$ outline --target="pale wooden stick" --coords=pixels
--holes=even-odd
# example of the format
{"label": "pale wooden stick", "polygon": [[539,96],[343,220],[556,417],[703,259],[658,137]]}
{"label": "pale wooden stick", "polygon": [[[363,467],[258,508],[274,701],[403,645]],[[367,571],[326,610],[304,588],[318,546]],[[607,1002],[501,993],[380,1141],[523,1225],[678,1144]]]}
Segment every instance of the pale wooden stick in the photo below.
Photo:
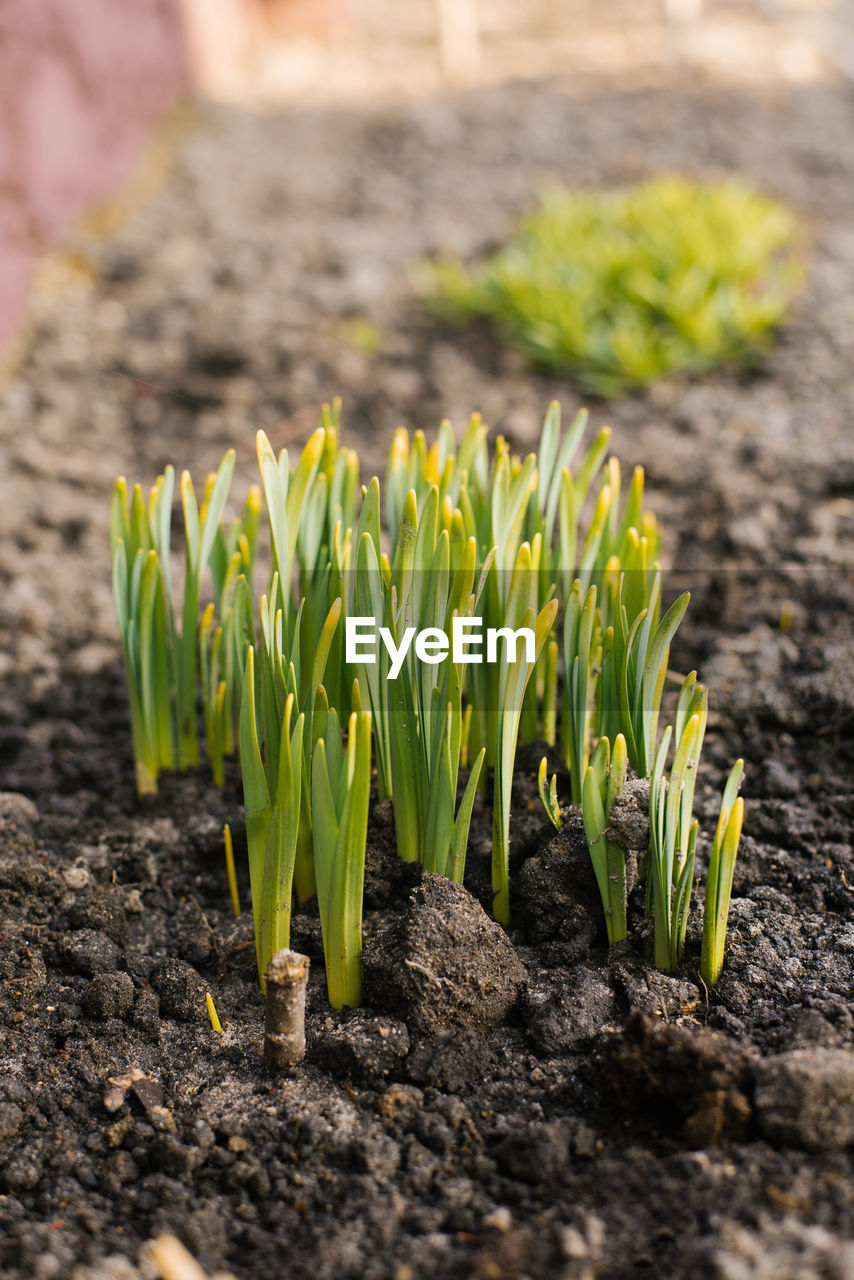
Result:
{"label": "pale wooden stick", "polygon": [[272,1072],[297,1065],[305,1057],[305,1000],[310,961],[308,957],[285,948],[272,956],[264,975],[266,986],[265,1035],[264,1051],[266,1067]]}

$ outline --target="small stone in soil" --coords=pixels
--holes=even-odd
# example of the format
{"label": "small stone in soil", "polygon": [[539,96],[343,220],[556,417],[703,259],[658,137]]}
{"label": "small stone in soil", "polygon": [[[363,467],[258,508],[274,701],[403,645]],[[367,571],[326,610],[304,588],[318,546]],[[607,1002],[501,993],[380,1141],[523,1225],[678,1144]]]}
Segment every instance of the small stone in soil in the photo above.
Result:
{"label": "small stone in soil", "polygon": [[505,1233],[512,1229],[513,1221],[511,1210],[504,1206],[499,1206],[486,1215],[483,1220],[483,1225],[485,1229]]}
{"label": "small stone in soil", "polygon": [[843,1049],[816,1048],[793,1050],[762,1061],[758,1066],[755,1098],[758,1123],[761,1131],[769,1140],[784,1146],[793,1146],[815,1151],[842,1150],[854,1142],[854,1053]]}
{"label": "small stone in soil", "polygon": [[560,1177],[568,1165],[570,1157],[570,1133],[566,1124],[560,1120],[548,1123],[534,1123],[515,1128],[501,1138],[492,1152],[500,1169],[506,1176],[534,1185],[549,1182]]}
{"label": "small stone in soil", "polygon": [[30,799],[16,792],[2,791],[0,795],[0,829],[23,830],[28,832],[38,821],[39,816],[37,807]]}
{"label": "small stone in soil", "polygon": [[163,1106],[163,1090],[161,1085],[156,1081],[142,1074],[134,1080],[131,1086],[132,1091],[146,1111]]}
{"label": "small stone in soil", "polygon": [[64,882],[73,890],[78,891],[87,887],[90,883],[90,876],[88,871],[85,866],[75,864],[64,869],[62,874]]}

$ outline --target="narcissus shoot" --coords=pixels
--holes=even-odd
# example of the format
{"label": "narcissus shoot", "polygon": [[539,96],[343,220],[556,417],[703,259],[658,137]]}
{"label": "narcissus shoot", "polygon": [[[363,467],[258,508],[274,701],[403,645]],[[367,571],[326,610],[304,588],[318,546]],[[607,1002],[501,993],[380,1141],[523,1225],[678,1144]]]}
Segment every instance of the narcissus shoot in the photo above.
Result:
{"label": "narcissus shoot", "polygon": [[361,1003],[362,906],[371,770],[371,712],[354,710],[349,719],[346,747],[342,747],[341,728],[335,709],[327,709],[325,717],[317,715],[315,726],[318,736],[314,745],[311,786],[315,863],[329,1001],[333,1008],[356,1007]]}
{"label": "narcissus shoot", "polygon": [[174,472],[170,465],[155,482],[146,504],[140,485],[135,485],[129,498],[125,477],[117,479],[110,509],[110,533],[112,548],[113,593],[127,675],[138,794],[156,793],[160,769],[186,768],[199,763],[197,712],[198,627],[202,578],[221,532],[220,525],[234,468],[235,453],[229,450],[210,484],[202,510],[198,508],[189,472],[183,472],[180,485],[184,522],[186,564],[183,601],[174,599],[170,553]]}
{"label": "narcissus shoot", "polygon": [[738,759],[733,767],[725,787],[710,857],[706,888],[705,911],[700,972],[703,979],[710,988],[716,984],[722,972],[727,924],[734,872],[744,815],[744,800],[737,795],[744,769],[744,760]]}
{"label": "narcissus shoot", "polygon": [[[420,512],[414,488],[406,495],[392,564],[385,573],[373,531],[378,527],[369,506],[379,487],[372,485],[366,494],[361,527],[368,524],[358,543],[353,619],[362,627],[363,643],[349,648],[372,711],[378,770],[384,793],[392,798],[399,855],[462,882],[473,802],[485,752],[474,759],[463,799],[456,805],[462,743],[464,665],[457,660],[456,623],[475,616],[484,582],[476,577],[476,539],[464,537],[460,514],[441,502],[438,486],[428,487]],[[350,626],[351,641],[359,638],[355,628]]]}
{"label": "narcissus shoot", "polygon": [[626,743],[623,735],[617,735],[612,750],[607,736],[600,738],[585,774],[582,804],[585,834],[605,914],[609,945],[624,939],[627,931],[626,910],[627,900],[626,871],[626,850],[607,838],[612,806],[625,784],[628,764]]}
{"label": "narcissus shoot", "polygon": [[[250,647],[247,658],[240,729],[240,742],[249,865],[258,970],[262,978],[272,955],[289,947],[294,873],[302,782],[304,716],[294,714],[295,695],[291,692],[284,693],[284,703],[279,720],[260,714],[265,708],[256,680],[254,647]],[[281,663],[280,653],[274,650],[274,662]]]}

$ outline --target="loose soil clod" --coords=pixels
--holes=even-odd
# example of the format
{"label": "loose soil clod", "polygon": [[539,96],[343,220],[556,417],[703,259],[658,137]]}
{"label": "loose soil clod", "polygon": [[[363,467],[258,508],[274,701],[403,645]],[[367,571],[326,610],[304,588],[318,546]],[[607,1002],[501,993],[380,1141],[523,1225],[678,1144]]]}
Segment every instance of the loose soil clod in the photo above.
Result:
{"label": "loose soil clod", "polygon": [[425,874],[413,892],[407,914],[387,932],[375,938],[364,954],[367,1001],[396,1012],[421,1034],[457,1028],[485,1030],[502,1021],[516,1002],[526,980],[526,973],[505,933],[465,888],[435,874]]}

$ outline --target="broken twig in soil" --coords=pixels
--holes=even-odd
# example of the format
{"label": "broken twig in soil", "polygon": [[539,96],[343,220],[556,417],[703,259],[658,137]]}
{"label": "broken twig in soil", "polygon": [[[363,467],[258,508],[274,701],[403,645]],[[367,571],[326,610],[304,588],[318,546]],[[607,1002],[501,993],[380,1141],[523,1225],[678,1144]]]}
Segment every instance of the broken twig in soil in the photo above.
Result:
{"label": "broken twig in soil", "polygon": [[305,1057],[305,1000],[310,961],[308,957],[292,950],[283,949],[272,956],[264,975],[266,987],[265,1036],[264,1053],[266,1067],[272,1072],[297,1065]]}

